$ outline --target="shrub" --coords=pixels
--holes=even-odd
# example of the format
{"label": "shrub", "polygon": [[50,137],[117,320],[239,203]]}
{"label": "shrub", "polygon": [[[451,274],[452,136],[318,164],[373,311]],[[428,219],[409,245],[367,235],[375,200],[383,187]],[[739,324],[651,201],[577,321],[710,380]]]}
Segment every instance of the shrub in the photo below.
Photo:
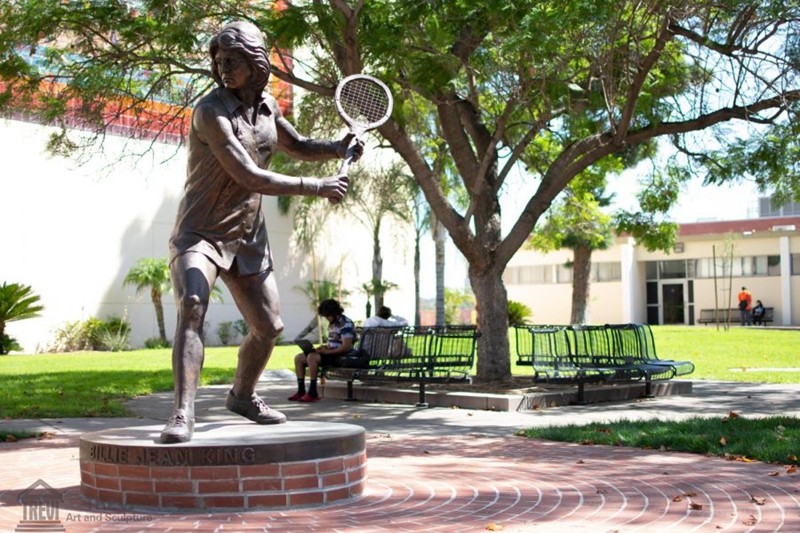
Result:
{"label": "shrub", "polygon": [[55,338],[53,344],[48,347],[47,351],[52,352],[70,352],[88,349],[88,336],[85,330],[84,323],[80,321],[71,321],[56,329]]}
{"label": "shrub", "polygon": [[130,324],[122,318],[113,316],[101,322],[97,332],[97,341],[93,348],[100,350],[121,351],[126,350],[130,347],[128,341],[131,329]]}
{"label": "shrub", "polygon": [[239,335],[243,338],[247,336],[249,332],[249,327],[244,319],[239,319],[234,322],[234,328]]}
{"label": "shrub", "polygon": [[104,329],[99,332],[99,342],[98,349],[102,349],[114,352],[128,350],[129,348],[129,337],[128,333],[118,330]]}
{"label": "shrub", "polygon": [[3,282],[0,286],[0,355],[6,354],[13,350],[22,350],[15,338],[6,335],[6,323],[37,317],[43,309],[38,295],[34,294],[30,286],[17,283],[11,283]]}
{"label": "shrub", "polygon": [[164,341],[158,337],[152,337],[145,340],[144,345],[146,349],[161,349],[170,347],[170,343]]}
{"label": "shrub", "polygon": [[223,321],[218,324],[217,329],[217,334],[220,340],[223,345],[228,345],[234,333],[233,322],[229,321]]}
{"label": "shrub", "polygon": [[69,352],[85,350],[107,350],[118,351],[127,348],[131,327],[129,323],[120,317],[111,316],[104,321],[95,317],[91,317],[84,321],[76,321],[68,322],[56,331],[54,343],[47,349],[51,352]]}
{"label": "shrub", "polygon": [[532,316],[532,312],[529,307],[517,301],[509,300],[508,303],[508,318],[510,326],[515,326],[525,324],[530,316]]}
{"label": "shrub", "polygon": [[12,351],[22,351],[22,347],[21,347],[16,339],[7,335],[8,334],[3,333],[0,337],[0,354],[3,355],[10,353]]}

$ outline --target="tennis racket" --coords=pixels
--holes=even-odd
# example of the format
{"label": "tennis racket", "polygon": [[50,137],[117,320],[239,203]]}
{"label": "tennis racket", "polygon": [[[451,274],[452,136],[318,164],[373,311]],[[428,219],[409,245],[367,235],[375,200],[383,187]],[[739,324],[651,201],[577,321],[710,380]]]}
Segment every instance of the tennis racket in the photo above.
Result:
{"label": "tennis racket", "polygon": [[[339,174],[345,173],[352,161],[354,146],[362,137],[365,133],[378,127],[386,122],[391,115],[393,104],[393,98],[389,89],[383,82],[371,76],[360,74],[355,74],[344,78],[337,86],[335,93],[335,104],[338,112],[354,135],[340,168]],[[332,199],[332,203],[337,203]]]}

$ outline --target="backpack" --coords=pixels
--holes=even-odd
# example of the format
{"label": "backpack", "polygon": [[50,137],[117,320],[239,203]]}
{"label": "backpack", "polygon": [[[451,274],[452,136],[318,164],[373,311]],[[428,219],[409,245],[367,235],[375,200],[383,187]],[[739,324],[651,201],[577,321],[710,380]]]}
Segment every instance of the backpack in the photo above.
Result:
{"label": "backpack", "polygon": [[739,303],[739,309],[742,310],[746,310],[748,305],[747,300],[741,300]]}

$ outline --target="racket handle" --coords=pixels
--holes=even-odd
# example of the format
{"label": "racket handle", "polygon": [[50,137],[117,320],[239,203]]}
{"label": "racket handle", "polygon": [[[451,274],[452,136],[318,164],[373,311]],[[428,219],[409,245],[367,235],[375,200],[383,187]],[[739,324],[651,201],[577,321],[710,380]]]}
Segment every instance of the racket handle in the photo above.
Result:
{"label": "racket handle", "polygon": [[[340,166],[338,174],[340,175],[346,173],[349,167],[352,162],[353,156],[353,146],[355,142],[357,142],[354,136],[354,140],[348,148],[345,156]],[[334,198],[329,198],[329,203],[336,205],[340,201]]]}

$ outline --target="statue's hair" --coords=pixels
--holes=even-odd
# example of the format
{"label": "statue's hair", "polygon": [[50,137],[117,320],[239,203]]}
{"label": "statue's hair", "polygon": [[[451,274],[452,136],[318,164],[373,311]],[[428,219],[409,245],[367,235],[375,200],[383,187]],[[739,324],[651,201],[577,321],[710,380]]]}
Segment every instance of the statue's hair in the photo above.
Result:
{"label": "statue's hair", "polygon": [[220,49],[237,51],[244,55],[253,68],[254,74],[253,84],[259,92],[263,91],[268,81],[270,70],[269,55],[261,32],[252,22],[238,21],[229,24],[224,27],[216,34],[212,38],[209,45],[209,52],[211,59],[211,66],[212,76],[218,85],[222,86],[222,80],[215,61],[215,56]]}

